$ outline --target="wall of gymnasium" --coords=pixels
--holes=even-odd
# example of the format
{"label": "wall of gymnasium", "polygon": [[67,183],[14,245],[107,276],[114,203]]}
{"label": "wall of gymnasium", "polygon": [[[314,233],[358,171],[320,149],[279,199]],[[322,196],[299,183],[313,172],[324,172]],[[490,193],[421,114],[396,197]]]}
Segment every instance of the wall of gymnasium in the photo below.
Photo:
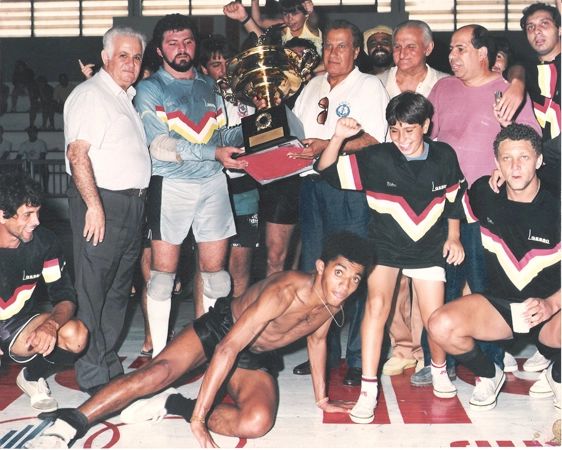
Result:
{"label": "wall of gymnasium", "polygon": [[[100,36],[89,37],[57,37],[5,38],[0,39],[0,71],[5,82],[11,82],[15,60],[24,60],[34,71],[36,76],[45,75],[50,82],[58,81],[58,73],[66,72],[71,80],[82,80],[78,59],[85,63],[101,64],[101,56],[102,40]],[[338,8],[322,8],[320,15],[324,22],[337,18],[344,18],[357,25],[362,31],[380,24],[394,26],[408,18],[408,12],[377,13],[364,7],[345,7],[345,13]],[[217,33],[225,35],[234,42],[242,43],[248,36],[238,23],[223,16],[193,16],[202,35]],[[449,72],[447,56],[450,37],[453,32],[434,32],[436,48],[428,60],[429,64],[439,70]],[[159,17],[119,17],[114,19],[115,25],[128,25],[142,32],[150,39],[154,25]],[[505,36],[521,56],[532,55],[530,47],[522,31],[494,32],[494,34]]]}

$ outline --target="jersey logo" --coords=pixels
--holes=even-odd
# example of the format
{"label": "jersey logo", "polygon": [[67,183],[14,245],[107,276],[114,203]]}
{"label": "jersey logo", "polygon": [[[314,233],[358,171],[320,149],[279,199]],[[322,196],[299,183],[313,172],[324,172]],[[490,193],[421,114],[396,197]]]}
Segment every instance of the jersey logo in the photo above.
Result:
{"label": "jersey logo", "polygon": [[533,241],[540,242],[546,244],[550,244],[550,240],[548,239],[535,236],[532,235],[532,231],[530,229],[529,231],[528,240]]}
{"label": "jersey logo", "polygon": [[342,118],[344,117],[348,117],[350,114],[350,108],[348,104],[346,103],[341,103],[336,109],[336,113],[338,117]]}

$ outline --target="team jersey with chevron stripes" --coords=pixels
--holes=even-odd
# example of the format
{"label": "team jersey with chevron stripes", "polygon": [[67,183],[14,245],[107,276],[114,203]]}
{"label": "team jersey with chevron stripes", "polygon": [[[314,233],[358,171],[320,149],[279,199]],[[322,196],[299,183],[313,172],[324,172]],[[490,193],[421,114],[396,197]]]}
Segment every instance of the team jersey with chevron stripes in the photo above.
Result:
{"label": "team jersey with chevron stripes", "polygon": [[45,282],[49,299],[53,305],[65,300],[71,301],[76,304],[76,295],[68,273],[62,247],[56,235],[44,227],[40,226],[34,230],[34,239],[26,243],[22,243],[16,248],[0,248],[0,321],[12,318],[19,314],[23,315],[34,312],[35,300],[34,292],[38,282],[42,276]]}
{"label": "team jersey with chevron stripes", "polygon": [[243,144],[241,128],[226,128],[226,117],[224,111],[222,97],[213,91],[214,79],[196,71],[195,79],[176,79],[161,67],[156,73],[139,83],[134,103],[144,125],[149,145],[158,135],[165,135],[178,140],[177,152],[183,161],[181,165],[174,162],[165,162],[152,158],[152,174],[177,179],[196,179],[210,177],[223,169],[222,164],[214,158],[217,146],[239,146]]}
{"label": "team jersey with chevron stripes", "polygon": [[448,144],[428,140],[429,152],[426,160],[414,162],[423,164],[417,176],[410,166],[408,161],[393,143],[385,143],[367,147],[355,153],[340,156],[337,162],[320,173],[331,184],[338,188],[364,191],[373,216],[369,226],[369,237],[373,239],[376,251],[376,263],[386,266],[404,268],[422,268],[436,266],[445,267],[445,260],[443,256],[443,247],[445,240],[442,219],[464,219],[461,199],[467,184],[459,166],[455,151]]}
{"label": "team jersey with chevron stripes", "polygon": [[526,87],[532,100],[534,112],[538,122],[542,129],[543,133],[543,142],[553,138],[560,134],[561,118],[561,54],[558,54],[554,60],[549,62],[533,63],[529,62],[525,64],[526,83]]}
{"label": "team jersey with chevron stripes", "polygon": [[515,302],[521,302],[531,297],[546,298],[560,289],[561,280],[560,267],[561,250],[560,241],[561,234],[560,219],[560,193],[555,194],[543,183],[532,203],[513,202],[508,199],[505,185],[500,188],[500,194],[495,194],[488,185],[489,177],[483,177],[475,182],[463,199],[468,221],[479,221],[486,260],[487,270],[491,294]]}

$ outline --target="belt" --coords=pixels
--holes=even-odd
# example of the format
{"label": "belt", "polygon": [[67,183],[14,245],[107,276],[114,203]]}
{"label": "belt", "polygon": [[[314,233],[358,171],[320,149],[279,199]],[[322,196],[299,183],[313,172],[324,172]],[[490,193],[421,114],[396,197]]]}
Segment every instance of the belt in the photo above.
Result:
{"label": "belt", "polygon": [[139,197],[146,195],[147,189],[147,188],[142,189],[131,188],[131,189],[117,190],[113,190],[109,191],[111,192],[128,196],[132,196]]}

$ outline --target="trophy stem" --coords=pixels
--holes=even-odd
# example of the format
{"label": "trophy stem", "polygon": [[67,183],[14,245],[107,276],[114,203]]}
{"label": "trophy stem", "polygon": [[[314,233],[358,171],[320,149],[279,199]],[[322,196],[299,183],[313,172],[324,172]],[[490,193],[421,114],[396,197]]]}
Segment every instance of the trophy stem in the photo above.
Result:
{"label": "trophy stem", "polygon": [[275,86],[268,86],[259,94],[259,98],[264,99],[266,102],[265,110],[273,107],[276,106],[275,101],[275,100],[277,96],[277,90]]}

